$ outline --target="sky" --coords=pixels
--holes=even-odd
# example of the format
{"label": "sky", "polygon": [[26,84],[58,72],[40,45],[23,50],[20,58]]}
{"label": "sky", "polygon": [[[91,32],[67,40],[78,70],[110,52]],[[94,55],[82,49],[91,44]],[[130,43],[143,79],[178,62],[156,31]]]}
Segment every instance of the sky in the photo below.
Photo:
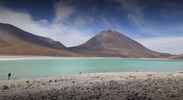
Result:
{"label": "sky", "polygon": [[179,54],[183,53],[183,0],[0,0],[0,23],[6,23],[11,24],[33,34],[44,36],[59,41],[63,44],[68,47],[79,45],[85,42],[98,33],[102,31],[111,29],[119,32],[139,42],[143,45],[152,50],[167,53],[175,54]]}

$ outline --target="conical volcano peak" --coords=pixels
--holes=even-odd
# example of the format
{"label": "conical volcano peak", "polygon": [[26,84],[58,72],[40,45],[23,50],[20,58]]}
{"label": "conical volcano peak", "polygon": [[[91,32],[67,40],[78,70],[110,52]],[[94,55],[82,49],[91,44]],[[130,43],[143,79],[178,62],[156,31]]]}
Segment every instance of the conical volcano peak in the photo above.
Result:
{"label": "conical volcano peak", "polygon": [[111,29],[107,29],[109,30],[105,30],[100,33],[103,34],[111,34],[118,33],[118,34],[120,33],[116,31]]}
{"label": "conical volcano peak", "polygon": [[102,31],[108,33],[113,33],[118,32],[112,29],[109,29],[107,30]]}
{"label": "conical volcano peak", "polygon": [[109,29],[111,30],[107,30],[100,32],[97,36],[97,37],[101,37],[105,38],[103,37],[107,38],[111,38],[117,36],[115,37],[119,37],[121,34],[122,36],[122,34],[114,30],[113,30]]}

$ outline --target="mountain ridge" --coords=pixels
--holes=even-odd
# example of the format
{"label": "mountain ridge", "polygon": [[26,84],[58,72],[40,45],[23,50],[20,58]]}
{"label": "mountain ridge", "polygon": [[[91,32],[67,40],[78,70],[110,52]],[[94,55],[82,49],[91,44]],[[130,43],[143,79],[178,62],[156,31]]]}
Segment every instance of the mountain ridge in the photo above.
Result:
{"label": "mountain ridge", "polygon": [[78,56],[80,55],[66,50],[67,49],[64,45],[57,41],[55,41],[51,39],[36,35],[29,33],[20,29],[15,26],[8,24],[6,24],[0,23],[0,54],[11,55],[37,55],[54,56]]}

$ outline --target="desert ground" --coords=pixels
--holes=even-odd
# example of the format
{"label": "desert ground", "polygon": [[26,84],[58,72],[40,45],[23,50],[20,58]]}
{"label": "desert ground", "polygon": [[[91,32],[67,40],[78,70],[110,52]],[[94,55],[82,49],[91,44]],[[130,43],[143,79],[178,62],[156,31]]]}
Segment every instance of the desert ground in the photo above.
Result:
{"label": "desert ground", "polygon": [[63,76],[44,78],[27,79],[11,80],[0,80],[0,100],[56,100],[86,100],[88,99],[93,100],[97,99],[102,100],[183,100],[183,72],[121,72],[115,73],[111,72],[111,73],[104,72],[102,73],[79,74],[77,75]]}

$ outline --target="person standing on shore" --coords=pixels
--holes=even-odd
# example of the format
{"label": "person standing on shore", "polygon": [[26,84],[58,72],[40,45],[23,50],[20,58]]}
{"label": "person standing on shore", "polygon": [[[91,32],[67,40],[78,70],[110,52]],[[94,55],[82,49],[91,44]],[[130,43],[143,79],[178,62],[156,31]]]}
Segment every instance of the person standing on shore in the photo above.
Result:
{"label": "person standing on shore", "polygon": [[10,80],[11,75],[11,71],[8,75],[8,80]]}

